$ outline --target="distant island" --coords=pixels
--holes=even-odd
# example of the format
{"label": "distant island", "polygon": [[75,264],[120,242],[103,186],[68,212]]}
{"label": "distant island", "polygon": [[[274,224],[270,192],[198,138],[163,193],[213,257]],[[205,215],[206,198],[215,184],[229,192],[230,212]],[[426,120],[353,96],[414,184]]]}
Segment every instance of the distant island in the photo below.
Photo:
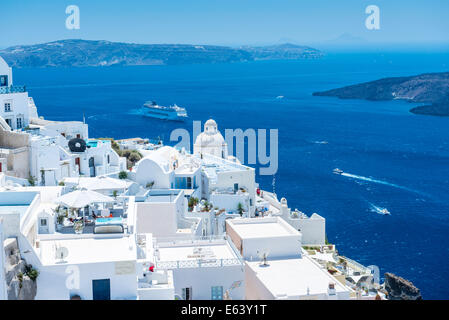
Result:
{"label": "distant island", "polygon": [[103,66],[157,65],[170,65],[185,64],[242,62],[258,60],[311,59],[319,58],[324,54],[320,51],[310,47],[291,44],[286,44],[270,46],[254,47],[248,46],[237,48],[223,46],[172,44],[139,44],[104,41],[82,40],[72,39],[74,40],[63,40],[40,44],[15,46],[0,50],[0,54],[11,67],[70,67]]}
{"label": "distant island", "polygon": [[374,81],[357,84],[321,92],[314,92],[313,96],[334,96],[343,99],[360,99],[377,101],[398,99],[416,103],[425,103],[426,105],[411,108],[410,113],[439,116],[449,116],[449,72],[443,72],[441,73],[429,73],[406,77],[398,77],[386,78]]}

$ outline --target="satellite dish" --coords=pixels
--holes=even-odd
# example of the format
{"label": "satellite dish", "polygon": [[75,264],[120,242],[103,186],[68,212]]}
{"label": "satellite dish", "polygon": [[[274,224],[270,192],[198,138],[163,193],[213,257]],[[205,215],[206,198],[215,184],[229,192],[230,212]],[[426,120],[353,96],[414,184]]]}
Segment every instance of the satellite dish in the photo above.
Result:
{"label": "satellite dish", "polygon": [[75,152],[84,152],[86,149],[87,148],[86,141],[82,139],[78,138],[74,138],[70,140],[69,140],[68,144],[70,151]]}
{"label": "satellite dish", "polygon": [[269,250],[267,249],[266,249],[259,251],[258,249],[257,253],[258,255],[261,260],[260,262],[261,262],[260,266],[269,266],[269,263],[268,265],[267,261],[269,254]]}
{"label": "satellite dish", "polygon": [[62,263],[64,260],[68,255],[68,249],[65,247],[58,247],[56,250],[55,254],[55,258],[60,260]]}

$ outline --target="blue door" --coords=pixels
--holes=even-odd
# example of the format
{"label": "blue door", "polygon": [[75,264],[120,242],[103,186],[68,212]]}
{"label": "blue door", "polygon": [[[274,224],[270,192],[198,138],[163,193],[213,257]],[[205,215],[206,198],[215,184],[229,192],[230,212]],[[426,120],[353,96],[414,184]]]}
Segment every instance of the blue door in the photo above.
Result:
{"label": "blue door", "polygon": [[103,279],[99,280],[92,280],[93,298],[93,300],[110,300],[110,279]]}

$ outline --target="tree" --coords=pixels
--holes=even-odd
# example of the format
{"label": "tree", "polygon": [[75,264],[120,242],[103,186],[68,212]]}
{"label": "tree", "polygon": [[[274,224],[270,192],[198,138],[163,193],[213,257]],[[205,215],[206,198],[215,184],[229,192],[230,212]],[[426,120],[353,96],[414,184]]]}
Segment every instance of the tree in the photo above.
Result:
{"label": "tree", "polygon": [[194,209],[192,208],[197,205],[199,201],[199,199],[195,197],[190,197],[188,202],[188,206],[190,209]]}

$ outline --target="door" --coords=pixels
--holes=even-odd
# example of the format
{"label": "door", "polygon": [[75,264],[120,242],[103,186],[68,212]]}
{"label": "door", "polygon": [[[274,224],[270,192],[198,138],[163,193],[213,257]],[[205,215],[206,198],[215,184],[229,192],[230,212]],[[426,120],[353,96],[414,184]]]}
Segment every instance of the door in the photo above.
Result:
{"label": "door", "polygon": [[89,158],[89,165],[90,173],[90,177],[94,177],[96,176],[95,167],[95,162],[93,157]]}
{"label": "door", "polygon": [[93,298],[93,300],[110,300],[110,279],[102,279],[98,280],[92,280]]}
{"label": "door", "polygon": [[182,298],[185,300],[192,300],[192,288],[190,287],[186,287],[188,288],[183,288],[182,291]]}
{"label": "door", "polygon": [[223,286],[212,286],[211,289],[211,300],[223,300]]}
{"label": "door", "polygon": [[4,75],[0,76],[0,87],[8,86],[8,77],[7,75]]}
{"label": "door", "polygon": [[192,189],[192,179],[191,177],[187,177],[187,189]]}
{"label": "door", "polygon": [[81,174],[80,162],[80,158],[78,157],[79,158],[75,158],[75,165],[79,167],[78,168],[79,174]]}
{"label": "door", "polygon": [[39,221],[39,234],[47,234],[49,233],[48,220],[47,218],[40,218]]}

